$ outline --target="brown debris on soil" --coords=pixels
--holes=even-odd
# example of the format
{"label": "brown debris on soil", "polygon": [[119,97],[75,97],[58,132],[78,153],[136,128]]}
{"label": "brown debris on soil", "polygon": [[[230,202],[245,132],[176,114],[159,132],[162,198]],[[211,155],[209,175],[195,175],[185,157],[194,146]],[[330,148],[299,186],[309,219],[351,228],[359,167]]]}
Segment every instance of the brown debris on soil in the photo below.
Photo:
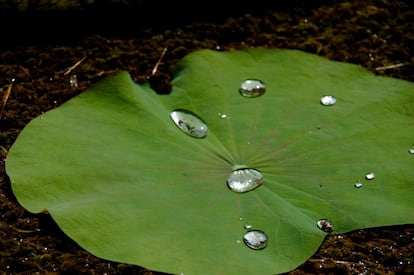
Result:
{"label": "brown debris on soil", "polygon": [[[152,6],[145,10],[134,11],[127,15],[148,13],[154,20],[148,17],[138,23],[141,27],[134,25],[133,20],[122,21],[122,14],[118,17],[103,16],[112,22],[93,23],[103,28],[82,30],[82,25],[88,23],[74,16],[62,23],[55,15],[47,27],[62,25],[61,34],[48,36],[44,25],[30,26],[32,22],[16,22],[7,16],[8,24],[23,26],[4,30],[0,46],[0,97],[2,101],[0,125],[0,216],[0,274],[162,274],[142,267],[103,260],[95,257],[81,248],[64,234],[47,214],[31,214],[21,207],[14,196],[4,167],[8,151],[22,129],[29,121],[47,111],[57,107],[69,99],[84,91],[97,81],[120,70],[127,70],[138,84],[147,81],[163,50],[169,48],[158,65],[157,72],[164,77],[157,81],[167,80],[175,63],[187,54],[198,49],[209,48],[223,51],[253,47],[284,48],[299,49],[335,60],[358,64],[378,74],[414,81],[414,10],[411,1],[352,0],[346,1],[293,1],[291,5],[268,4],[259,0],[260,6],[250,10],[239,8],[234,14],[229,11],[216,16],[206,13],[197,17],[198,8],[189,21],[174,19],[183,16],[183,11],[176,7],[168,12],[161,12]],[[414,224],[361,230],[345,234],[329,235],[314,256],[289,274],[414,274]],[[25,17],[17,15],[18,20],[37,18],[32,15]]]}

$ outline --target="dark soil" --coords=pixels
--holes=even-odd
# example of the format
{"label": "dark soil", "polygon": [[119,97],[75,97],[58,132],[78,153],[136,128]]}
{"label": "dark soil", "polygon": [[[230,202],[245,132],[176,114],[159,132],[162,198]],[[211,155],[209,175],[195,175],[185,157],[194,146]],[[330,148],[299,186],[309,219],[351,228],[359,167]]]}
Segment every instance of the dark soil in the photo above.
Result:
{"label": "dark soil", "polygon": [[[3,98],[0,123],[0,175],[0,274],[161,274],[142,267],[107,261],[93,256],[63,234],[47,214],[31,214],[21,207],[14,196],[4,166],[8,151],[20,132],[29,121],[44,112],[57,107],[65,101],[82,92],[99,80],[120,70],[127,70],[138,84],[146,81],[164,48],[168,48],[158,70],[167,77],[175,63],[187,54],[198,49],[210,48],[223,51],[256,47],[299,49],[335,60],[358,64],[378,74],[414,81],[414,10],[412,1],[369,0],[365,1],[281,1],[277,4],[259,0],[240,5],[235,2],[227,2],[228,7],[222,7],[219,1],[196,1],[192,4],[169,1],[155,1],[149,4],[144,1],[129,1],[135,4],[113,7],[92,5],[83,9],[67,10],[35,10],[22,12],[4,8],[0,16],[0,98]],[[345,234],[329,235],[314,256],[288,274],[414,274],[414,224],[359,230]]]}

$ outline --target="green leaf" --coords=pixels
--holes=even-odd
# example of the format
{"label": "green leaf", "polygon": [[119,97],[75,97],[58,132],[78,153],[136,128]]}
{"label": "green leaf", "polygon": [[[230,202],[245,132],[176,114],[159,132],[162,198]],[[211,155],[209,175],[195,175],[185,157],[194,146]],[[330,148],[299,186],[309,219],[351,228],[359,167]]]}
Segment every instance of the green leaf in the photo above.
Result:
{"label": "green leaf", "polygon": [[[193,52],[177,64],[173,80],[173,92],[169,95],[156,95],[147,84],[136,85],[126,71],[106,78],[75,98],[31,121],[21,133],[9,152],[6,165],[16,197],[25,208],[36,213],[46,209],[66,234],[87,250],[101,258],[139,265],[154,270],[178,274],[274,274],[292,270],[314,254],[327,234],[317,227],[319,219],[329,219],[333,224],[333,234],[362,228],[414,223],[414,155],[408,151],[414,146],[414,84],[407,81],[378,76],[358,66],[327,60],[318,56],[294,50],[251,49],[243,51],[219,52],[204,50]],[[227,180],[232,170],[242,168],[256,169],[263,174],[263,183],[250,191],[239,194],[228,187]],[[172,111],[182,109],[193,113],[206,123],[208,130],[205,138],[192,137],[181,130],[170,117]],[[244,245],[243,236],[250,228],[264,231],[268,238],[267,247],[257,250]],[[266,85],[266,93],[256,97],[244,97],[239,92],[240,84],[247,79],[259,79]],[[178,125],[190,131],[197,130],[190,124],[198,120],[191,118],[177,119]],[[323,106],[320,101],[323,95],[333,95],[337,101],[333,106]],[[365,174],[375,173],[375,178],[367,181]],[[354,186],[358,181],[363,185],[359,189]]]}

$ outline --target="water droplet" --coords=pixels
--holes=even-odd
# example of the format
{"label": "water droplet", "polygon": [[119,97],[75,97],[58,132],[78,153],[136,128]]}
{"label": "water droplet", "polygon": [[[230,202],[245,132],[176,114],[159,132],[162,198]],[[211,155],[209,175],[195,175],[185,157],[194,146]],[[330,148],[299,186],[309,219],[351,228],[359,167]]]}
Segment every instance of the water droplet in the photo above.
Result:
{"label": "water droplet", "polygon": [[245,227],[244,228],[247,230],[248,230],[252,229],[252,225],[248,224],[247,224],[243,226]]}
{"label": "water droplet", "polygon": [[368,54],[368,55],[371,61],[374,61],[375,59],[374,55],[371,53]]}
{"label": "water droplet", "polygon": [[320,219],[317,223],[318,228],[323,231],[327,233],[331,233],[333,230],[333,224],[330,220],[326,219]]}
{"label": "water droplet", "polygon": [[414,146],[413,148],[411,148],[407,151],[411,154],[414,154]]}
{"label": "water droplet", "polygon": [[250,248],[257,250],[263,249],[267,246],[268,238],[266,234],[262,231],[258,230],[250,230],[244,234],[243,239],[244,243]]}
{"label": "water droplet", "polygon": [[255,79],[248,79],[241,83],[241,85],[239,91],[242,96],[249,97],[257,97],[264,94],[266,89],[265,85],[261,80]]}
{"label": "water droplet", "polygon": [[231,172],[227,180],[228,187],[235,192],[240,193],[247,192],[256,188],[263,183],[263,176],[261,172],[255,169],[249,168],[240,168],[242,169],[237,169]]}
{"label": "water droplet", "polygon": [[357,188],[359,188],[363,186],[364,185],[360,182],[357,182],[353,185]]}
{"label": "water droplet", "polygon": [[336,102],[336,98],[332,96],[328,95],[324,95],[326,96],[322,96],[320,102],[321,100],[321,104],[325,106],[330,106],[335,104]]}
{"label": "water droplet", "polygon": [[224,119],[228,118],[228,116],[226,114],[222,113],[218,113],[219,118]]}
{"label": "water droplet", "polygon": [[70,86],[73,88],[78,88],[78,83],[77,76],[78,75],[74,74],[70,76],[69,79]]}
{"label": "water droplet", "polygon": [[173,120],[177,127],[178,127],[184,132],[189,135],[193,137],[200,138],[204,138],[207,134],[208,128],[205,122],[199,117],[195,114],[187,110],[181,109],[177,109],[172,111],[170,115],[171,119]]}
{"label": "water droplet", "polygon": [[365,178],[368,180],[371,180],[375,178],[375,174],[371,172],[367,174],[366,174]]}

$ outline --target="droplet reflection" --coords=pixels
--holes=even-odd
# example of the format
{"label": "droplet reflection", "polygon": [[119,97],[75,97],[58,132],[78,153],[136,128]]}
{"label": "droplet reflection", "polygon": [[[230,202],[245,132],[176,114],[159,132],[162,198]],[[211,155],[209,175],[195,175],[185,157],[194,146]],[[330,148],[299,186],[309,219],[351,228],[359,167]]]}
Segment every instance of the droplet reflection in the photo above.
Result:
{"label": "droplet reflection", "polygon": [[175,125],[181,129],[185,133],[193,137],[202,138],[206,137],[208,130],[206,123],[199,117],[195,114],[187,110],[181,109],[177,109],[172,111],[170,115],[171,119],[174,121]]}
{"label": "droplet reflection", "polygon": [[257,97],[264,94],[266,89],[265,85],[261,80],[255,79],[248,79],[241,83],[241,85],[239,91],[242,96],[247,97]]}
{"label": "droplet reflection", "polygon": [[243,239],[244,243],[250,248],[255,250],[259,250],[264,249],[267,245],[268,241],[268,237],[267,236],[263,231],[257,230],[250,230],[244,234]]}

